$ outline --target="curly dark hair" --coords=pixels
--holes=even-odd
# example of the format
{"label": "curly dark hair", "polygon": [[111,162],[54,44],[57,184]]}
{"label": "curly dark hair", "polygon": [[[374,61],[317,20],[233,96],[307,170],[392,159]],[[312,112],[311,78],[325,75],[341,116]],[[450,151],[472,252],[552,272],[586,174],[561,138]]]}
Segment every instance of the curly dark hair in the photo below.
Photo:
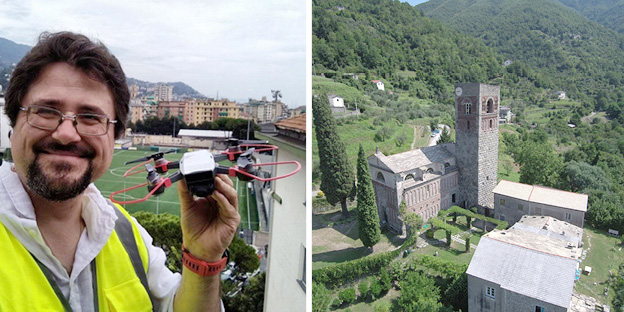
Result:
{"label": "curly dark hair", "polygon": [[129,108],[129,93],[125,75],[117,58],[100,42],[94,42],[84,35],[68,32],[51,33],[45,32],[40,35],[38,43],[22,58],[13,71],[5,96],[5,112],[11,121],[11,126],[15,126],[23,98],[32,84],[38,77],[43,69],[49,64],[63,62],[80,69],[90,77],[108,86],[113,97],[115,109],[115,118],[117,122],[114,129],[115,138],[121,137],[125,130]]}

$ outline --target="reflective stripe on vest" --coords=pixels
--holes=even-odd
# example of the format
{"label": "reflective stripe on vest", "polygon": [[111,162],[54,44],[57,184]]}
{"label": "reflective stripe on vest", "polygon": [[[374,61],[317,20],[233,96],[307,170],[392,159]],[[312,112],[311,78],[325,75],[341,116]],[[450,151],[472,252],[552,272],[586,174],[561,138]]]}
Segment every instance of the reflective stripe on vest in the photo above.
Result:
{"label": "reflective stripe on vest", "polygon": [[[94,285],[94,301],[97,305],[96,311],[152,311],[152,305],[148,291],[141,281],[145,276],[148,260],[147,249],[134,223],[129,221],[130,215],[122,208],[117,206],[118,221],[109,239],[95,259],[95,266],[91,265],[93,276],[97,281]],[[32,256],[4,225],[0,222],[0,246],[3,246],[0,261],[0,311],[65,311],[64,307],[44,273]],[[133,248],[124,246],[121,237],[128,241],[128,233],[132,234],[130,241],[134,241],[134,251],[129,254],[125,250]],[[140,255],[134,262],[138,264],[140,268],[137,275],[130,254]],[[126,231],[119,229],[125,227]],[[143,277],[138,277],[142,273]]]}

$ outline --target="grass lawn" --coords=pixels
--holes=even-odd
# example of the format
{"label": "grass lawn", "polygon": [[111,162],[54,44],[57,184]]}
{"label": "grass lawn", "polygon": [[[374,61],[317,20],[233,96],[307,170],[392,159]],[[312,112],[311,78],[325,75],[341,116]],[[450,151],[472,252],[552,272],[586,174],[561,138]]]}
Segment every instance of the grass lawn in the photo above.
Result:
{"label": "grass lawn", "polygon": [[[144,157],[155,153],[155,151],[149,151],[115,150],[110,168],[95,184],[104,196],[108,198],[111,193],[117,191],[146,182],[146,173],[141,173],[124,178],[123,176],[126,171],[136,164],[124,165],[125,162]],[[129,212],[144,211],[150,211],[156,213],[168,213],[180,216],[180,205],[177,190],[177,185],[173,185],[158,196],[152,196],[144,202],[123,205]],[[247,213],[247,192],[246,183],[241,183],[239,187],[239,211],[241,215],[241,226],[246,229],[249,224],[254,229],[258,228],[258,218],[255,198],[250,196],[249,201],[251,208]],[[128,192],[124,194],[118,194],[114,199],[123,200],[129,200],[141,198],[148,194],[147,187],[142,187]],[[184,153],[173,153],[165,155],[166,159],[172,161],[179,161],[182,157]],[[237,178],[231,177],[236,186]],[[251,221],[247,222],[248,215],[251,217]],[[176,168],[171,172],[177,172]]]}
{"label": "grass lawn", "polygon": [[614,237],[601,230],[595,229],[588,225],[585,225],[583,239],[583,252],[587,251],[586,258],[581,264],[581,269],[589,265],[592,269],[591,275],[582,274],[575,286],[575,291],[579,293],[593,297],[602,303],[609,304],[615,295],[610,287],[608,297],[604,295],[604,289],[608,287],[609,272],[610,270],[615,274],[619,265],[624,261],[624,249],[620,242],[619,238]]}
{"label": "grass lawn", "polygon": [[[364,246],[359,238],[358,225],[355,215],[355,211],[351,211],[351,217],[341,222],[341,211],[333,211],[319,214],[313,214],[313,229],[312,238],[313,244],[312,253],[313,269],[316,269],[337,264],[343,262],[358,259],[370,255],[393,250],[400,247],[404,240],[398,238],[395,234],[388,231],[382,231],[380,242],[375,245],[372,251],[368,248]],[[333,226],[326,225],[333,223]]]}
{"label": "grass lawn", "polygon": [[[366,156],[374,154],[377,146],[386,155],[390,155],[410,150],[410,146],[414,138],[414,127],[399,123],[397,120],[391,120],[386,123],[375,126],[372,119],[347,118],[337,126],[337,131],[342,141],[345,144],[347,156],[354,171],[359,149],[359,145],[362,144]],[[388,138],[383,141],[376,142],[374,139],[377,131],[384,127],[389,127],[394,130],[393,134]],[[319,163],[318,144],[314,129],[312,134],[313,144],[313,164],[317,167]],[[400,145],[397,139],[402,135],[405,139]]]}

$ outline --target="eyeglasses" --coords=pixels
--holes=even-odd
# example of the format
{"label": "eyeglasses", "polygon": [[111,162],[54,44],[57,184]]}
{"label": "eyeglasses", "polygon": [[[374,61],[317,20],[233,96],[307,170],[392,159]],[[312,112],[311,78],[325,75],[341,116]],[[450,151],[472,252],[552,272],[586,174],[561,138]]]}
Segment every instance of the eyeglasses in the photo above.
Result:
{"label": "eyeglasses", "polygon": [[112,120],[105,115],[82,113],[71,115],[65,115],[59,110],[48,107],[34,105],[27,107],[20,107],[20,110],[25,111],[27,115],[27,122],[32,126],[44,130],[56,130],[63,121],[65,119],[71,119],[76,130],[80,135],[89,136],[97,136],[104,135],[108,132],[109,124],[115,124],[118,120]]}

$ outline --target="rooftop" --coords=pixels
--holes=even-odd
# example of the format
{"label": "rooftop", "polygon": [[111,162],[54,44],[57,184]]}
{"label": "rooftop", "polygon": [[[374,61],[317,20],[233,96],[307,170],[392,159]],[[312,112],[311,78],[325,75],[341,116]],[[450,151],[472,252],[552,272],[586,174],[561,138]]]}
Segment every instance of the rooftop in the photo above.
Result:
{"label": "rooftop", "polygon": [[578,246],[582,239],[583,233],[583,229],[570,223],[546,216],[527,216],[522,217],[518,222],[513,225],[513,228],[519,229],[524,231],[531,232],[550,237],[561,240],[566,242],[570,242]]}
{"label": "rooftop", "polygon": [[426,147],[397,154],[386,156],[381,153],[377,153],[370,157],[377,157],[378,159],[395,173],[399,173],[405,171],[412,170],[416,168],[429,165],[436,162],[443,163],[450,159],[455,157],[447,148],[448,144],[454,144],[452,143],[449,143]]}
{"label": "rooftop", "polygon": [[306,114],[302,114],[297,116],[277,122],[275,125],[276,128],[284,129],[293,131],[305,133],[306,131]]}
{"label": "rooftop", "polygon": [[[501,288],[562,307],[567,309],[570,305],[574,285],[577,262],[575,259],[567,258],[516,245],[485,234],[481,240],[467,270],[466,274],[500,285]],[[495,231],[497,235],[493,236],[500,236],[502,231]]]}
{"label": "rooftop", "polygon": [[180,129],[177,136],[184,137],[190,137],[213,138],[228,138],[232,136],[232,131],[214,130],[205,130],[185,129]]}
{"label": "rooftop", "polygon": [[587,211],[588,195],[577,193],[559,190],[541,186],[535,186],[514,182],[503,180],[502,179],[493,191],[494,193],[536,203],[560,207],[586,212]]}

